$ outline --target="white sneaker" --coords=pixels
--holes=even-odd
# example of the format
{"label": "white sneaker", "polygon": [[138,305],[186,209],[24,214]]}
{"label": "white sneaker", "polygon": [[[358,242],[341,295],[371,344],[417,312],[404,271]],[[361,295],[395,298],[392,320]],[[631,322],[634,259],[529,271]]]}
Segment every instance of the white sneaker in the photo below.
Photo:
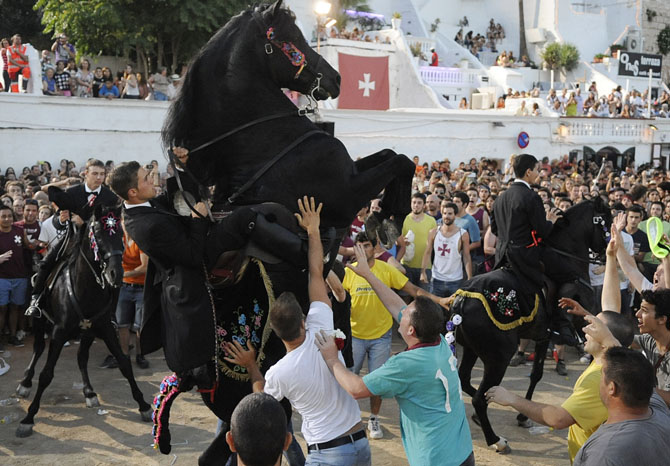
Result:
{"label": "white sneaker", "polygon": [[21,330],[18,330],[16,333],[16,338],[20,340],[22,340],[24,339],[26,335],[25,331]]}
{"label": "white sneaker", "polygon": [[371,417],[368,422],[368,427],[370,438],[375,439],[379,439],[383,438],[383,432],[380,426],[380,423],[377,417]]}
{"label": "white sneaker", "polygon": [[10,367],[10,365],[2,358],[0,358],[0,376],[3,375],[9,371]]}

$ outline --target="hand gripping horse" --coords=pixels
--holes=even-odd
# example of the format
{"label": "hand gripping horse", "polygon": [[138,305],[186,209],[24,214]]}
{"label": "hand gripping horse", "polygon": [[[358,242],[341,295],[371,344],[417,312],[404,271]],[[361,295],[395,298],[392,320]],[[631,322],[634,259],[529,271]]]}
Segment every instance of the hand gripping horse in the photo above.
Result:
{"label": "hand gripping horse", "polygon": [[40,318],[34,320],[35,336],[32,358],[16,391],[21,397],[29,397],[36,364],[45,348],[44,334],[47,327],[47,315],[52,325],[51,340],[46,363],[40,375],[37,391],[25,417],[21,421],[16,432],[17,437],[26,437],[32,434],[35,416],[39,410],[41,398],[54,376],[54,370],[64,344],[70,339],[82,334],[77,359],[84,386],[83,391],[87,407],[99,407],[98,397],[90,383],[87,368],[90,348],[95,337],[101,338],[119,363],[119,369],[129,383],[133,397],[138,404],[142,420],[148,423],[151,419],[151,407],[145,400],[134,378],[130,361],[122,352],[116,333],[111,321],[111,313],[115,311],[119,289],[123,278],[122,258],[123,248],[123,234],[120,217],[120,208],[110,208],[97,206],[88,223],[80,228],[69,249],[70,255],[54,282],[50,296],[45,301],[45,314]]}
{"label": "hand gripping horse", "polygon": [[[511,270],[502,268],[475,277],[467,282],[456,292],[450,311],[461,316],[462,322],[456,329],[456,340],[463,345],[464,351],[459,370],[459,375],[463,390],[472,397],[472,403],[476,413],[473,418],[482,428],[488,445],[500,453],[509,453],[511,449],[506,439],[495,434],[487,415],[487,405],[485,394],[489,388],[500,384],[517,346],[518,338],[533,338],[536,342],[535,357],[526,398],[530,400],[537,384],[542,377],[544,362],[549,341],[549,312],[545,309],[543,297],[537,295],[523,302],[523,297],[516,294],[519,287],[518,279]],[[583,303],[588,310],[594,299],[588,276],[589,250],[602,254],[606,246],[607,227],[611,221],[609,209],[601,198],[580,202],[566,211],[564,217],[557,221],[549,236],[544,242],[543,260],[547,277],[554,282],[556,291],[547,301],[553,312],[558,312],[556,300],[561,297],[568,297]],[[484,374],[477,390],[471,385],[471,373],[477,358],[483,359]],[[525,427],[532,425],[521,413],[517,418],[519,425]]]}
{"label": "hand gripping horse", "polygon": [[[414,163],[405,156],[385,149],[354,162],[341,142],[318,128],[306,115],[314,107],[298,110],[281,89],[295,90],[315,101],[339,96],[340,75],[307,44],[291,12],[283,7],[281,1],[250,9],[233,18],[211,38],[192,61],[177,99],[172,105],[163,130],[163,141],[166,148],[180,146],[189,149],[188,164],[180,177],[191,177],[203,186],[214,186],[214,211],[224,213],[245,205],[273,206],[268,218],[275,217],[278,223],[295,233],[300,231],[292,214],[297,211],[296,199],[308,195],[323,203],[321,224],[324,231],[335,231],[334,238],[341,239],[362,206],[384,190],[383,209],[398,222],[402,222],[409,210]],[[235,273],[235,285],[221,290],[212,290],[212,303],[216,310],[216,336],[218,344],[235,339],[243,344],[249,341],[256,346],[261,370],[265,371],[286,353],[283,345],[266,324],[268,312],[275,297],[285,291],[293,291],[304,309],[308,309],[306,268],[285,261],[271,263],[248,259]],[[217,345],[218,379],[216,389],[203,393],[203,400],[220,419],[228,423],[234,407],[251,389],[248,375],[243,368],[231,366],[223,360],[222,347]],[[155,430],[156,443],[164,454],[170,451],[168,423],[169,409],[177,393],[190,387],[177,375],[165,379],[156,401]],[[200,458],[200,464],[221,463],[230,453],[221,434]],[[339,241],[334,240],[323,248],[334,259]]]}

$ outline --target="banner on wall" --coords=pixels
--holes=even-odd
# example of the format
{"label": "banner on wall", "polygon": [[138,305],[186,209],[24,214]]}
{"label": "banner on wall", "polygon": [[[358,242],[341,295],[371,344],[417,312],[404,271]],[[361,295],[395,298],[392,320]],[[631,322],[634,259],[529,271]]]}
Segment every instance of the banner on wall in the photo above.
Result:
{"label": "banner on wall", "polygon": [[388,56],[378,57],[357,56],[339,53],[338,57],[341,80],[341,90],[338,102],[338,109],[388,110],[389,106],[389,79]]}
{"label": "banner on wall", "polygon": [[652,73],[652,78],[661,78],[662,56],[658,55],[643,53],[636,53],[624,51],[619,51],[619,68],[618,72],[619,76],[624,76],[648,78],[650,73]]}

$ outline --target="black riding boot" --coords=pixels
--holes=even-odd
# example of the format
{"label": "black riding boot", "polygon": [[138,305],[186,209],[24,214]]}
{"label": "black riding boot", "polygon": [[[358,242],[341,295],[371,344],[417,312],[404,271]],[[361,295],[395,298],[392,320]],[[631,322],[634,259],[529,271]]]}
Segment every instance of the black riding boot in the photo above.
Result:
{"label": "black riding boot", "polygon": [[60,249],[59,245],[54,245],[47,254],[40,262],[38,267],[38,271],[33,278],[33,289],[30,304],[26,310],[24,315],[37,318],[42,316],[42,310],[39,305],[45,286],[47,278],[53,269],[57,261]]}
{"label": "black riding boot", "polygon": [[301,268],[307,267],[307,255],[308,247],[307,242],[302,240],[299,236],[278,224],[268,221],[263,214],[259,213],[254,222],[250,222],[247,227],[250,233],[250,240],[268,253]]}

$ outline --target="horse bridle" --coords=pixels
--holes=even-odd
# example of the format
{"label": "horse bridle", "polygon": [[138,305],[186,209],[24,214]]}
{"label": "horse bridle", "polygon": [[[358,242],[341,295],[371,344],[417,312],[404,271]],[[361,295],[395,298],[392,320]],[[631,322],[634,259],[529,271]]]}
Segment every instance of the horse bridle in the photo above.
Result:
{"label": "horse bridle", "polygon": [[[545,246],[550,250],[560,255],[576,260],[580,262],[591,264],[604,265],[603,261],[596,258],[592,259],[584,259],[571,253],[566,252],[545,243]],[[592,223],[595,225],[600,225],[605,236],[606,237],[610,234],[606,224],[605,220],[602,215],[595,213],[592,218]]]}
{"label": "horse bridle", "polygon": [[[304,116],[318,112],[318,107],[314,93],[319,87],[323,75],[315,71],[307,61],[304,53],[290,41],[282,41],[276,38],[274,28],[266,25],[261,13],[258,8],[251,13],[253,19],[259,27],[263,37],[267,41],[264,46],[265,54],[270,55],[274,53],[274,47],[278,49],[288,58],[292,65],[298,68],[293,79],[298,79],[304,70],[314,76],[307,95],[308,103],[305,107],[262,117],[243,124],[200,145],[188,151],[190,155],[225,139],[243,130],[262,123],[290,116]],[[183,188],[180,175],[180,171],[186,172],[199,188],[201,197],[208,198],[209,192],[183,164],[177,162],[174,152],[169,148],[168,153],[170,162],[180,191],[187,206],[201,218],[209,217],[210,221],[215,221],[208,204],[206,202],[207,216],[203,215],[195,209],[195,199],[187,192]],[[280,159],[292,149],[309,137],[318,133],[328,134],[321,130],[312,130],[299,137],[283,149],[252,176],[247,182],[228,198],[228,205],[231,205]],[[322,59],[319,54],[316,69]]]}
{"label": "horse bridle", "polygon": [[[105,289],[107,281],[105,273],[109,259],[114,256],[123,256],[123,250],[116,250],[116,249],[106,252],[102,257],[102,261],[100,261],[100,257],[98,251],[97,239],[95,235],[95,222],[91,220],[88,230],[89,243],[93,252],[95,262],[102,262],[99,275],[80,243],[79,252],[91,271],[96,281],[101,288]],[[107,221],[113,220],[116,222],[120,222],[111,212],[100,220]],[[116,229],[120,227],[120,223],[118,226],[114,225],[108,227],[103,223],[105,229],[107,229],[112,234],[117,234]]]}

